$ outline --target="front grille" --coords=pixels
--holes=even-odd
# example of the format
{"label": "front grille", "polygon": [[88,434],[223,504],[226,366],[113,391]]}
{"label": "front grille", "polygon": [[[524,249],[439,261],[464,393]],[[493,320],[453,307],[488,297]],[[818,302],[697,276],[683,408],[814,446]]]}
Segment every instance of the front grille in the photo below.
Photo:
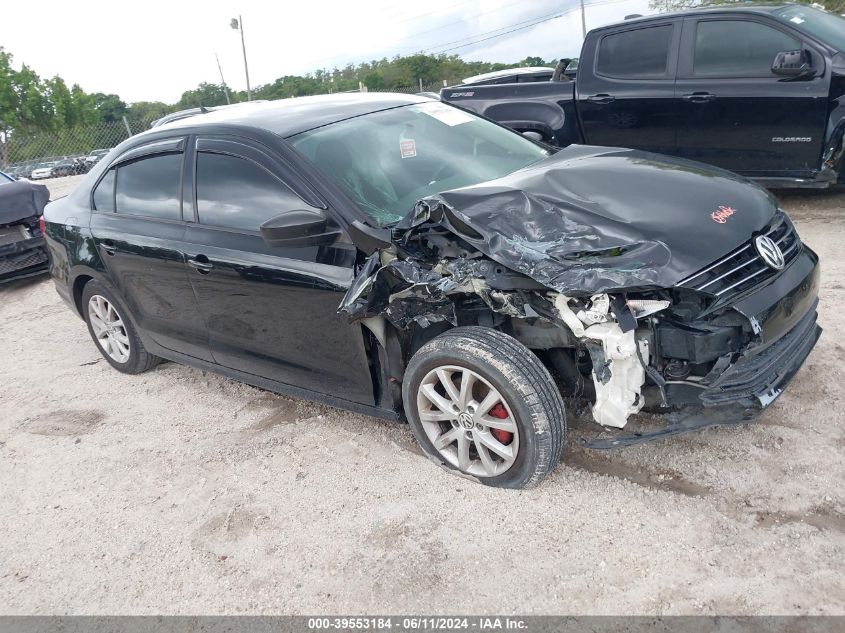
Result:
{"label": "front grille", "polygon": [[0,275],[4,275],[12,272],[19,271],[45,263],[48,258],[47,254],[43,249],[39,248],[21,256],[12,257],[8,257],[0,260]]}
{"label": "front grille", "polygon": [[30,238],[25,229],[22,225],[16,225],[0,228],[0,246],[2,246],[21,241]]}
{"label": "front grille", "polygon": [[[697,273],[680,282],[679,286],[713,295],[721,301],[728,300],[732,297],[737,296],[776,276],[780,272],[768,266],[759,256],[753,244],[753,240],[749,240],[741,247]],[[792,224],[785,214],[779,213],[771,224],[762,232],[776,243],[783,252],[786,267],[797,257],[801,249],[801,242]]]}

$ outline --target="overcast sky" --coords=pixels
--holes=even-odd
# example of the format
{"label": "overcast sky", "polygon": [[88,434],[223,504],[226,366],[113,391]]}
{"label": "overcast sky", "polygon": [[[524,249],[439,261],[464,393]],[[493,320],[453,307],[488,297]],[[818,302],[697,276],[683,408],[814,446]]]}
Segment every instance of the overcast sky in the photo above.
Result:
{"label": "overcast sky", "polygon": [[[516,28],[536,18],[570,11],[561,17],[499,37],[449,51],[469,60],[514,62],[530,55],[552,58],[578,55],[582,39],[578,0],[333,0],[273,1],[245,0],[239,2],[158,0],[131,3],[131,10],[118,1],[86,0],[82,2],[43,0],[39,2],[5,2],[0,17],[0,45],[13,54],[16,66],[26,62],[44,78],[59,74],[70,84],[78,83],[88,92],[116,93],[126,101],[177,101],[183,92],[204,81],[220,83],[214,56],[217,52],[227,84],[238,90],[246,88],[239,34],[228,25],[239,12],[243,17],[252,86],[267,83],[285,74],[297,74],[416,51],[437,52]],[[629,13],[648,13],[648,0],[587,0],[587,30],[621,19]]]}

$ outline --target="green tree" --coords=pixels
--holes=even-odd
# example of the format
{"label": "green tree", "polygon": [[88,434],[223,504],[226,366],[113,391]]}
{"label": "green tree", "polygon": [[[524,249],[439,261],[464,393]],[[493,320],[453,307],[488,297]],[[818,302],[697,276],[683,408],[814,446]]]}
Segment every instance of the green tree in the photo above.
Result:
{"label": "green tree", "polygon": [[226,98],[226,94],[222,86],[217,84],[203,82],[199,84],[197,89],[185,91],[176,105],[178,110],[196,107],[225,105],[227,103]]}
{"label": "green tree", "polygon": [[[547,65],[543,58],[535,56],[528,56],[518,63],[520,66],[533,67],[541,67]],[[555,64],[550,64],[553,66]]]}

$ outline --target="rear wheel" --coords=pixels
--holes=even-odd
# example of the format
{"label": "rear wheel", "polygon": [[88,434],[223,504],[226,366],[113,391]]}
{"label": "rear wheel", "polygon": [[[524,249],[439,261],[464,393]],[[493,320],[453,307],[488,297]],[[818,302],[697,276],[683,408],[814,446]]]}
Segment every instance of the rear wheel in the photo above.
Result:
{"label": "rear wheel", "polygon": [[565,417],[562,399],[553,380],[540,360],[527,347],[500,331],[479,327],[461,327],[446,332],[423,346],[411,359],[403,381],[403,397],[405,409],[412,431],[426,454],[449,469],[474,478],[487,485],[511,488],[522,488],[538,484],[558,464],[565,439]]}
{"label": "rear wheel", "polygon": [[85,285],[82,295],[82,303],[83,315],[88,326],[89,333],[103,356],[115,369],[128,374],[138,374],[150,369],[159,363],[161,359],[147,352],[137,334],[125,308],[110,289],[95,281],[90,281]]}

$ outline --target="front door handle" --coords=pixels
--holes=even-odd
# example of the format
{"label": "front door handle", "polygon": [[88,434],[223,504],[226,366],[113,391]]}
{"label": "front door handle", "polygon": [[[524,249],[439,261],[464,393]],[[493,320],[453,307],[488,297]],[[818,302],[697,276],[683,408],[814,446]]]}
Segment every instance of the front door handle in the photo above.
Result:
{"label": "front door handle", "polygon": [[114,243],[110,240],[105,240],[101,243],[101,247],[106,254],[110,256],[114,256],[116,251],[116,247]]}
{"label": "front door handle", "polygon": [[195,269],[199,274],[208,274],[213,268],[213,266],[205,255],[200,254],[193,258],[189,258],[187,261],[188,265]]}
{"label": "front door handle", "polygon": [[696,103],[705,103],[710,102],[716,99],[716,96],[708,92],[696,92],[688,94],[682,95],[681,98],[689,102]]}
{"label": "front door handle", "polygon": [[587,101],[598,104],[608,104],[613,102],[616,98],[609,94],[603,93],[592,95],[587,97]]}

